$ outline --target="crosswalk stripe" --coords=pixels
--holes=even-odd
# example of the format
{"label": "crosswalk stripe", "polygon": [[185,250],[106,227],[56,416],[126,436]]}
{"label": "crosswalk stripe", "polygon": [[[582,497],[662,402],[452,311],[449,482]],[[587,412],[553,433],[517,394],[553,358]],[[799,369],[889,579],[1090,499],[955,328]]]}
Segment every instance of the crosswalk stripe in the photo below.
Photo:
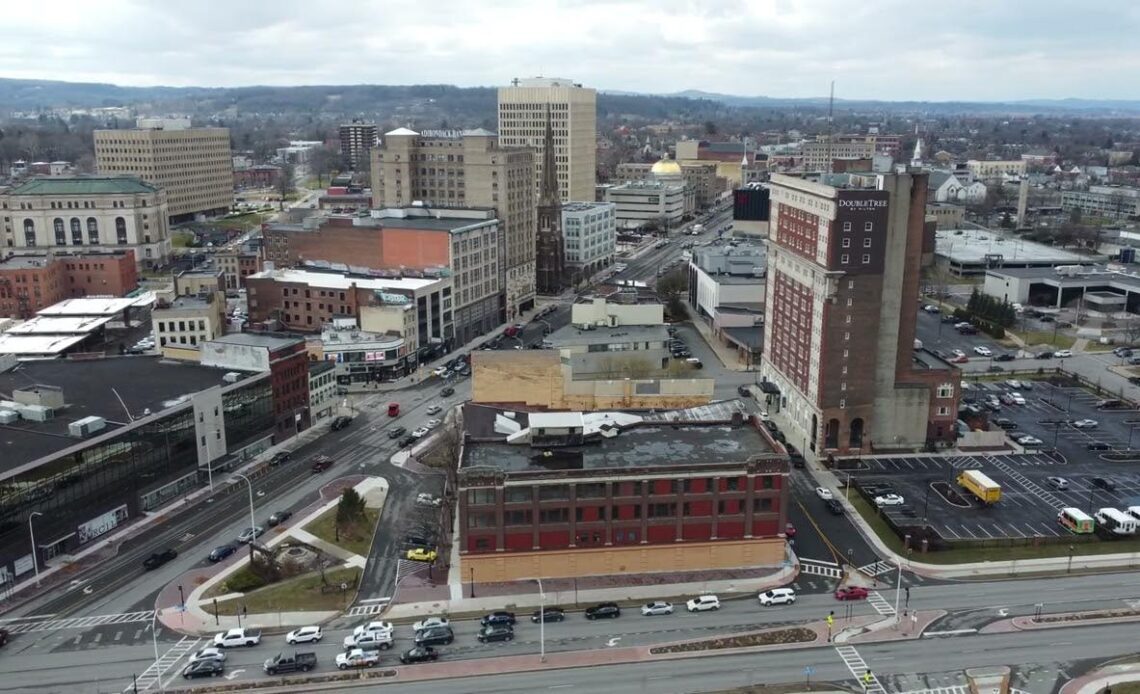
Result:
{"label": "crosswalk stripe", "polygon": [[877,591],[872,591],[868,594],[867,601],[880,615],[887,616],[896,614],[894,607]]}
{"label": "crosswalk stripe", "polygon": [[163,675],[179,660],[186,654],[194,650],[202,640],[201,638],[186,636],[164,653],[130,684],[123,690],[123,694],[134,693],[136,686],[138,691],[148,691],[161,681]]}
{"label": "crosswalk stripe", "polygon": [[864,685],[864,678],[870,669],[854,647],[850,646],[837,646],[836,650],[844,664],[868,694],[886,694],[886,689],[872,672],[870,685]]}
{"label": "crosswalk stripe", "polygon": [[26,633],[61,630],[66,629],[81,629],[108,624],[117,624],[150,621],[154,615],[154,611],[141,611],[139,612],[58,619],[43,620],[13,624],[6,627],[10,633]]}
{"label": "crosswalk stripe", "polygon": [[843,571],[836,567],[815,565],[816,564],[800,564],[800,571],[802,574],[817,575],[837,579],[842,577]]}

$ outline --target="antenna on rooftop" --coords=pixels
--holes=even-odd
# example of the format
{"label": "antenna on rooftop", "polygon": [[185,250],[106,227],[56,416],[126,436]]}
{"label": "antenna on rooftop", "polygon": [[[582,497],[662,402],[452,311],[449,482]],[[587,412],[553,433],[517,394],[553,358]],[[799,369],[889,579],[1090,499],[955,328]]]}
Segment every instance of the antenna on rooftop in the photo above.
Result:
{"label": "antenna on rooftop", "polygon": [[826,173],[829,174],[833,173],[833,122],[834,90],[835,82],[833,79],[830,84],[830,90],[828,114],[827,122],[828,128],[827,162],[826,167]]}

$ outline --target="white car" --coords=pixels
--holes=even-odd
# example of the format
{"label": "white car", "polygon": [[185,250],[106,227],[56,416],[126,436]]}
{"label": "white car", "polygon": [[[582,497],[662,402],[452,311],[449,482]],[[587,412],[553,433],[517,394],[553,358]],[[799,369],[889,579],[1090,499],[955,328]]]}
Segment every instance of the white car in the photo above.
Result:
{"label": "white car", "polygon": [[412,431],[411,436],[416,439],[420,439],[428,434],[430,430],[425,427],[420,427]]}
{"label": "white car", "polygon": [[437,507],[442,505],[443,498],[427,493],[418,493],[416,500],[416,505]]}
{"label": "white car", "polygon": [[199,650],[191,655],[188,660],[188,663],[194,663],[206,660],[215,660],[224,662],[226,659],[226,653],[221,649],[213,647],[208,647]]}
{"label": "white car", "polygon": [[885,495],[874,497],[874,504],[879,507],[904,505],[905,501],[903,496],[896,494],[887,494]]}
{"label": "white car", "polygon": [[718,610],[720,606],[720,602],[718,596],[714,595],[702,595],[687,601],[686,606],[688,611],[692,612],[714,610]]}
{"label": "white car", "polygon": [[318,642],[324,637],[320,626],[307,626],[289,632],[286,636],[286,640],[288,644],[293,645],[299,643],[313,643]]}
{"label": "white car", "polygon": [[424,426],[429,430],[433,429],[439,426],[441,422],[439,419],[429,419]]}
{"label": "white car", "polygon": [[353,635],[358,636],[365,633],[376,632],[385,632],[391,634],[394,630],[394,626],[391,622],[383,621],[374,621],[354,627]]}
{"label": "white car", "polygon": [[442,377],[449,370],[445,367],[438,367],[432,371],[433,375]]}
{"label": "white car", "polygon": [[438,413],[442,410],[441,406],[437,405],[431,405],[426,409],[427,415],[434,415]]}
{"label": "white car", "polygon": [[1094,429],[1098,427],[1098,421],[1091,419],[1080,419],[1072,422],[1072,427],[1078,429]]}
{"label": "white car", "polygon": [[988,348],[984,346],[974,346],[974,352],[979,355],[985,357],[989,357],[993,355],[992,351]]}
{"label": "white car", "polygon": [[641,609],[642,616],[669,615],[674,613],[674,607],[670,602],[656,601],[643,605]]}
{"label": "white car", "polygon": [[938,306],[932,304],[928,304],[923,307],[924,311],[929,313],[934,314],[940,313],[940,310]]}
{"label": "white car", "polygon": [[1022,383],[1016,379],[1009,379],[1004,382],[1009,387],[1015,389],[1019,389],[1022,387]]}
{"label": "white car", "polygon": [[237,541],[241,543],[248,543],[255,539],[265,532],[261,526],[252,526],[244,529],[237,538]]}
{"label": "white car", "polygon": [[1069,487],[1069,482],[1066,478],[1055,476],[1051,476],[1047,478],[1048,483],[1055,489],[1060,490],[1067,490]]}
{"label": "white car", "polygon": [[778,588],[759,593],[758,598],[760,606],[768,606],[786,604],[794,604],[796,600],[796,595],[794,590],[790,588]]}
{"label": "white car", "polygon": [[1043,441],[1040,439],[1031,435],[1025,435],[1017,439],[1017,443],[1026,447],[1037,447],[1043,445]]}
{"label": "white car", "polygon": [[367,650],[371,650],[375,649],[386,650],[392,647],[393,641],[392,631],[371,631],[346,636],[343,642],[344,649],[361,648]]}
{"label": "white car", "polygon": [[1064,350],[1054,351],[1054,358],[1071,358],[1073,355],[1072,351],[1068,349],[1062,349]]}
{"label": "white car", "polygon": [[418,632],[424,629],[434,627],[450,627],[450,623],[448,619],[443,617],[429,617],[413,623],[413,632]]}
{"label": "white car", "polygon": [[1008,394],[1010,399],[1015,405],[1025,406],[1026,402],[1025,398],[1018,392],[1012,392]]}
{"label": "white car", "polygon": [[815,490],[816,495],[821,499],[826,501],[834,498],[832,493],[829,489],[822,487],[817,487]]}

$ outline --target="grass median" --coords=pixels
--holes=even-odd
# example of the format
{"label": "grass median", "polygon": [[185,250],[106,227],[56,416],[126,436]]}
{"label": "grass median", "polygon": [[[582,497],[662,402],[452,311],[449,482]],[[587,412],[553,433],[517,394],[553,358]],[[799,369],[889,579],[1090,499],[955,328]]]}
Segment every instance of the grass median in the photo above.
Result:
{"label": "grass median", "polygon": [[[978,547],[965,547],[941,551],[934,551],[923,554],[916,551],[909,558],[917,562],[944,565],[991,561],[1014,561],[1032,559],[1069,557],[1068,543],[1059,543],[1035,546],[1029,545]],[[905,556],[902,540],[898,537],[870,503],[853,492],[850,497],[850,502],[885,544],[895,553]],[[1140,553],[1140,539],[1114,541],[1074,542],[1073,557],[1120,553]]]}
{"label": "grass median", "polygon": [[362,556],[368,556],[376,525],[380,515],[380,509],[364,509],[364,518],[348,527],[337,530],[335,524],[338,506],[334,506],[302,528],[320,539]]}
{"label": "grass median", "polygon": [[[290,611],[337,611],[353,601],[356,589],[362,570],[358,568],[340,568],[325,571],[325,577],[332,590],[322,591],[322,580],[319,572],[304,575],[282,581],[250,592],[239,598],[218,602],[218,614],[235,615],[244,608],[254,614]],[[214,613],[213,602],[204,602],[201,606],[207,613]],[[338,587],[342,582],[352,586],[342,594]]]}
{"label": "grass median", "polygon": [[1037,345],[1050,345],[1060,349],[1071,349],[1075,342],[1075,337],[1069,335],[1061,332],[1054,333],[1053,331],[1026,331],[1024,332],[1014,331],[1015,334],[1024,341],[1028,348]]}

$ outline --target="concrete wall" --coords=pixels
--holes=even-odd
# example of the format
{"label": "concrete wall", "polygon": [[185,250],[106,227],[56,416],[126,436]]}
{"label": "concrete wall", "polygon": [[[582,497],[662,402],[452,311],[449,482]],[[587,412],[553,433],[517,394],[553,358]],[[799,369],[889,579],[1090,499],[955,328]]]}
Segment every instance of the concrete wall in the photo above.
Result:
{"label": "concrete wall", "polygon": [[632,325],[664,325],[664,306],[660,304],[620,304],[607,302],[605,298],[596,298],[590,303],[576,303],[572,306],[571,323],[575,325],[585,324],[615,326]]}
{"label": "concrete wall", "polygon": [[476,403],[518,403],[529,407],[568,410],[678,408],[706,404],[711,401],[715,381],[711,379],[653,379],[572,380],[569,367],[564,367],[557,352],[549,350],[533,350],[508,352],[477,351],[472,354],[472,401]]}
{"label": "concrete wall", "polygon": [[[921,448],[925,443],[929,418],[930,398],[930,390],[920,385],[912,387],[897,387],[883,393],[874,403],[874,412],[873,429],[864,436],[864,445],[869,446],[872,442],[876,448],[895,447]],[[955,377],[947,373],[946,382],[953,384]]]}
{"label": "concrete wall", "polygon": [[999,299],[1004,299],[1011,303],[1020,303],[1024,305],[1028,305],[1029,289],[1032,281],[1027,278],[1014,278],[986,273],[983,288],[984,293]]}
{"label": "concrete wall", "polygon": [[476,583],[511,581],[529,578],[558,578],[603,575],[688,571],[764,566],[779,566],[785,558],[784,540],[780,538],[750,540],[603,548],[465,555],[461,558],[464,581],[473,577]]}

